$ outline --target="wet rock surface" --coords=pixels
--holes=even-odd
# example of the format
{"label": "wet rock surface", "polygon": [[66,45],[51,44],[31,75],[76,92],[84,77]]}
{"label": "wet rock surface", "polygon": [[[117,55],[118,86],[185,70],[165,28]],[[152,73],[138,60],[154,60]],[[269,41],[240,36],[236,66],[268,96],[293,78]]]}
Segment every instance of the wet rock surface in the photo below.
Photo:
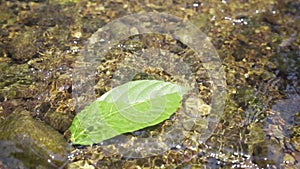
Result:
{"label": "wet rock surface", "polygon": [[43,122],[32,118],[29,112],[25,111],[16,111],[6,119],[1,121],[0,132],[0,160],[4,166],[6,166],[9,168],[50,168],[57,168],[63,164],[67,159],[68,154],[67,149],[68,144],[61,134],[60,134],[52,128],[48,126]]}
{"label": "wet rock surface", "polygon": [[41,36],[34,30],[29,31],[31,32],[26,32],[21,34],[12,40],[12,41],[9,45],[8,51],[11,58],[19,62],[23,63],[33,58],[38,56],[39,49],[42,44],[42,42],[38,42],[38,41]]}

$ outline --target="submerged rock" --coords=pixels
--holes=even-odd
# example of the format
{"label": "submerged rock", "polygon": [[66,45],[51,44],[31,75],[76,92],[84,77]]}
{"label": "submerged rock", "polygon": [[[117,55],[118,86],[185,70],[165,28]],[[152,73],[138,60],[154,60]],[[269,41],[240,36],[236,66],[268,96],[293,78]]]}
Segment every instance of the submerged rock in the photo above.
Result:
{"label": "submerged rock", "polygon": [[0,160],[2,163],[10,168],[57,168],[64,163],[67,159],[68,154],[67,149],[67,143],[63,136],[53,129],[44,123],[40,121],[36,120],[30,116],[29,112],[25,111],[14,111],[5,121],[1,122],[0,127]]}
{"label": "submerged rock", "polygon": [[23,32],[25,33],[21,34],[12,40],[10,44],[8,49],[10,54],[13,59],[21,63],[25,63],[27,61],[31,59],[36,55],[37,55],[40,45],[41,47],[41,42],[38,42],[38,37],[42,36],[37,32],[33,30],[34,31],[27,32]]}

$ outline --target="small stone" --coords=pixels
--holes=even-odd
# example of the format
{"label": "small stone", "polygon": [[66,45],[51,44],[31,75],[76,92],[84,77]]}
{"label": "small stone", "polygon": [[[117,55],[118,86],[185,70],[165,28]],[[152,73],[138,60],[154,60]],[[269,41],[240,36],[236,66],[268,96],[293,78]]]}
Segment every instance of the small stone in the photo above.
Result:
{"label": "small stone", "polygon": [[83,161],[79,160],[81,161],[77,161],[75,162],[69,163],[67,168],[70,169],[94,169],[95,167],[89,164],[85,161]]}
{"label": "small stone", "polygon": [[287,164],[294,164],[295,162],[295,161],[294,157],[289,154],[285,154],[284,157],[283,162]]}
{"label": "small stone", "polygon": [[78,38],[78,39],[82,37],[82,33],[80,32],[74,32],[72,35],[72,37]]}
{"label": "small stone", "polygon": [[38,34],[34,31],[30,31],[32,32],[25,32],[14,38],[10,44],[8,49],[10,54],[11,54],[11,58],[18,61],[19,62],[24,63],[29,60],[33,58],[38,52],[39,48],[39,43],[37,42]]}
{"label": "small stone", "polygon": [[65,132],[71,124],[72,122],[71,118],[72,119],[71,115],[70,115],[66,113],[58,112],[55,111],[55,112],[50,111],[45,114],[45,119],[46,123],[47,123],[57,130],[61,132]]}

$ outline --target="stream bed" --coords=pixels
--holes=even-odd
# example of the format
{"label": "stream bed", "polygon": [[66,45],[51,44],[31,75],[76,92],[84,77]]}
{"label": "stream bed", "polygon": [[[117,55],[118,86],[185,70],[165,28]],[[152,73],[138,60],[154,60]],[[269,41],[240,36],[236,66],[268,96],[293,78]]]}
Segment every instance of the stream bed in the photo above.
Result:
{"label": "stream bed", "polygon": [[[0,1],[0,169],[59,168],[179,168],[191,169],[196,168],[300,168],[300,2],[291,0],[269,0],[263,1],[225,0],[197,1],[165,0],[130,1],[114,0],[105,1],[53,0],[29,0],[25,1]],[[100,143],[89,146],[71,145],[69,128],[75,115],[87,105],[114,87],[129,81],[139,79],[153,79],[166,81],[193,87],[191,97],[182,101],[182,107],[169,119],[158,125],[116,137]],[[148,146],[151,156],[145,152],[144,142],[138,141],[151,137],[157,142],[167,143],[170,147],[163,151]],[[205,105],[203,109],[199,109],[198,104]],[[133,150],[132,145],[138,148]]]}

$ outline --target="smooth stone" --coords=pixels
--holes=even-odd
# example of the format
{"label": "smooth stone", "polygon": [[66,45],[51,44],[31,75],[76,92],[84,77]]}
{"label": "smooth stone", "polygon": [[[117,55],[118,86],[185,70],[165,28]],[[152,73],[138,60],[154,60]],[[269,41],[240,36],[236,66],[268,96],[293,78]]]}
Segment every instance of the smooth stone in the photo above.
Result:
{"label": "smooth stone", "polygon": [[43,122],[35,119],[31,117],[29,111],[15,111],[3,121],[0,124],[0,161],[6,166],[10,168],[17,168],[21,169],[26,168],[57,168],[67,161],[68,153],[67,148],[68,144],[61,134]]}

